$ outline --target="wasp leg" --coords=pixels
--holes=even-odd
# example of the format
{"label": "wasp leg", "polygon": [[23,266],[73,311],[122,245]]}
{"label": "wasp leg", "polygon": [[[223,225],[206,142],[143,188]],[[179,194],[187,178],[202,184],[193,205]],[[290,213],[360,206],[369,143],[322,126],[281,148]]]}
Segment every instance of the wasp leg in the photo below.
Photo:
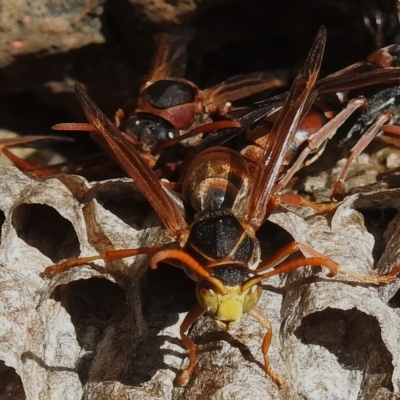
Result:
{"label": "wasp leg", "polygon": [[396,135],[400,135],[400,126],[394,125],[384,125],[380,127],[380,130],[385,133],[388,133]]}
{"label": "wasp leg", "polygon": [[267,328],[267,332],[264,337],[261,348],[264,360],[264,370],[265,372],[279,388],[283,387],[286,381],[279,375],[272,370],[269,359],[268,354],[268,350],[272,340],[272,328],[271,323],[269,320],[262,312],[258,307],[254,307],[249,313],[252,317],[256,319],[260,324]]}
{"label": "wasp leg", "polygon": [[281,205],[279,204],[284,203],[295,208],[302,206],[300,205],[309,207],[313,209],[319,213],[327,212],[335,210],[339,205],[338,203],[319,204],[305,198],[299,195],[295,194],[281,194],[275,196],[270,200],[276,202],[276,205]]}
{"label": "wasp leg", "polygon": [[53,125],[51,129],[53,130],[60,131],[80,131],[89,132],[94,130],[93,126],[91,124],[87,123],[61,123],[59,124]]}
{"label": "wasp leg", "polygon": [[43,275],[48,276],[53,276],[66,271],[70,269],[75,267],[84,265],[89,263],[93,261],[102,259],[108,261],[116,260],[141,254],[149,254],[151,255],[161,250],[160,248],[154,247],[142,247],[135,249],[128,249],[109,251],[94,256],[72,259],[71,259],[59,264],[49,266],[44,270]]}
{"label": "wasp leg", "polygon": [[7,140],[0,142],[0,153],[2,153],[13,163],[15,167],[22,171],[31,171],[36,174],[35,170],[39,168],[42,172],[41,176],[42,175],[46,176],[55,173],[53,169],[49,168],[44,168],[43,165],[30,163],[20,158],[10,151],[9,148],[26,145],[30,143],[36,142],[42,140],[46,140],[71,141],[67,138],[60,137],[54,136],[27,136],[19,138]]}
{"label": "wasp leg", "polygon": [[335,185],[331,195],[331,199],[335,199],[341,192],[342,186],[351,164],[353,160],[359,156],[360,154],[367,146],[377,134],[380,130],[381,126],[390,118],[390,113],[386,111],[380,115],[365,133],[362,137],[351,150],[349,156]]}
{"label": "wasp leg", "polygon": [[302,258],[287,262],[271,271],[256,277],[259,278],[264,279],[271,276],[290,271],[297,268],[311,265],[318,266],[324,266],[330,270],[329,277],[333,277],[339,272],[340,268],[339,264],[322,254],[316,251],[304,244],[295,241],[285,246],[266,260],[260,263],[255,271],[258,273],[273,268],[292,254],[298,251],[303,251],[313,256],[312,258]]}
{"label": "wasp leg", "polygon": [[15,167],[22,171],[31,171],[37,168],[40,168],[40,165],[34,164],[32,164],[20,158],[14,154],[6,147],[2,148],[2,153],[13,163]]}
{"label": "wasp leg", "polygon": [[324,144],[325,142],[333,137],[337,130],[350,116],[358,108],[365,105],[368,101],[364,98],[360,97],[352,100],[347,104],[346,108],[339,113],[308,139],[308,145],[300,154],[291,167],[287,171],[285,175],[275,186],[276,191],[285,187],[296,172],[302,167],[305,160],[312,151],[320,149]]}
{"label": "wasp leg", "polygon": [[196,358],[195,354],[196,350],[196,346],[194,343],[185,333],[193,323],[203,315],[206,311],[199,305],[197,305],[189,311],[182,323],[180,327],[180,335],[183,343],[189,352],[189,362],[186,368],[176,377],[175,382],[178,386],[185,386],[188,382],[192,374],[195,367],[196,362]]}
{"label": "wasp leg", "polygon": [[260,281],[267,278],[281,273],[285,273],[298,268],[308,266],[324,266],[330,270],[329,277],[335,276],[340,272],[344,273],[364,283],[379,284],[391,282],[397,278],[394,276],[398,271],[388,275],[374,276],[358,274],[358,273],[340,268],[339,264],[328,257],[320,253],[308,246],[304,244],[296,242],[292,242],[280,250],[268,259],[260,263],[256,271],[258,273],[274,267],[279,263],[285,260],[290,255],[299,250],[309,254],[313,257],[307,258],[302,258],[287,262],[271,271],[255,277],[249,281],[249,285],[254,284],[255,281]]}

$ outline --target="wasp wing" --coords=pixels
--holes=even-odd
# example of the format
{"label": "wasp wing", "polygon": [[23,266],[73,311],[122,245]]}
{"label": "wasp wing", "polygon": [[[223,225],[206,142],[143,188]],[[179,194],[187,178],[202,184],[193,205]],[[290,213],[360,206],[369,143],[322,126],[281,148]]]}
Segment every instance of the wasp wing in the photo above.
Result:
{"label": "wasp wing", "polygon": [[152,68],[147,79],[151,83],[168,78],[182,78],[186,71],[187,58],[186,49],[187,44],[191,37],[191,32],[187,29],[181,28],[158,34],[155,36],[156,44],[156,52],[152,64]]}
{"label": "wasp wing", "polygon": [[[315,86],[318,90],[318,94],[327,93],[342,92],[365,87],[368,87],[380,84],[387,84],[400,83],[400,67],[391,67],[379,68],[376,66],[364,62],[360,62],[350,66],[327,76],[317,81]],[[241,109],[261,108],[273,105],[277,108],[287,99],[288,92],[286,92],[270,98],[261,100],[255,103],[250,107],[241,107]]]}
{"label": "wasp wing", "polygon": [[319,93],[345,91],[381,84],[400,83],[400,67],[389,67],[391,68],[378,69],[358,74],[350,75],[340,75],[328,76],[318,81],[316,86]]}
{"label": "wasp wing", "polygon": [[79,102],[86,116],[94,129],[90,134],[100,145],[121,167],[134,181],[138,188],[148,201],[163,223],[166,229],[171,236],[175,238],[179,238],[180,234],[188,229],[188,225],[172,201],[164,191],[157,177],[138,152],[95,104],[88,95],[82,85],[76,84],[76,94]]}
{"label": "wasp wing", "polygon": [[211,111],[217,108],[221,108],[228,102],[232,102],[255,94],[265,90],[284,86],[287,82],[287,73],[277,71],[273,73],[263,72],[244,74],[234,76],[222,82],[211,88],[199,92],[199,97],[201,97],[206,109],[210,109]]}
{"label": "wasp wing", "polygon": [[317,93],[314,88],[318,75],[321,63],[326,40],[326,29],[321,27],[310,51],[304,66],[295,80],[270,133],[263,157],[264,162],[260,167],[257,175],[254,180],[249,198],[245,219],[254,229],[258,229],[265,219],[267,212],[267,206],[272,194],[272,190],[279,173],[287,150],[291,140],[296,131],[299,124],[315,99]]}

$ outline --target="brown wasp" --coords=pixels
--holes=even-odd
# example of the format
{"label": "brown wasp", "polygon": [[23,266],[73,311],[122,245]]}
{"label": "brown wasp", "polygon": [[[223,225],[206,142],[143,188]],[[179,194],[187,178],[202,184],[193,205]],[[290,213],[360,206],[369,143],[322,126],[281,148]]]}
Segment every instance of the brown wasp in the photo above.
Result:
{"label": "brown wasp", "polygon": [[[399,57],[400,53],[400,45],[392,45],[369,54],[366,61],[357,63],[317,81],[315,86],[318,94],[314,103],[300,124],[283,163],[290,166],[276,185],[276,190],[285,187],[293,176],[302,166],[311,164],[323,151],[328,141],[356,110],[363,109],[363,113],[358,122],[348,133],[348,138],[358,131],[362,137],[351,151],[343,170],[334,187],[331,198],[335,199],[339,192],[352,162],[363,150],[372,139],[380,130],[389,133],[400,134],[399,126],[387,125],[398,121],[399,110],[397,106],[398,102],[399,90],[397,86],[382,90],[368,99],[360,96],[346,100],[344,107],[340,104],[333,105],[325,101],[325,96],[337,92],[342,99],[348,97],[350,90],[381,84],[398,83],[400,79]],[[284,93],[275,97],[258,102],[253,107],[266,110],[264,125],[258,124],[247,137],[246,146],[241,152],[246,159],[258,163],[264,145],[268,138],[264,131],[274,125],[270,120],[274,117],[274,113],[278,112],[288,93]],[[332,96],[328,99],[332,102]]]}
{"label": "brown wasp", "polygon": [[[210,88],[202,90],[194,83],[184,78],[186,67],[186,48],[189,36],[186,32],[172,31],[156,35],[156,52],[151,70],[139,91],[137,99],[128,101],[124,108],[117,111],[115,115],[115,124],[121,130],[128,140],[132,142],[152,168],[162,166],[171,161],[176,162],[177,155],[165,157],[156,164],[159,154],[163,152],[165,148],[182,141],[181,135],[188,134],[185,138],[230,127],[239,127],[238,122],[223,118],[232,107],[231,102],[241,99],[262,91],[284,85],[285,81],[280,77],[281,73],[272,74],[259,72],[234,76]],[[89,124],[64,123],[53,126],[54,130],[83,130],[90,131],[93,127]]]}
{"label": "brown wasp", "polygon": [[[268,329],[262,343],[262,351],[264,358],[264,370],[278,386],[282,386],[285,382],[270,366],[268,351],[272,338],[271,323],[256,305],[262,293],[261,282],[266,278],[310,265],[323,266],[329,269],[329,276],[335,276],[340,270],[339,264],[303,244],[294,242],[284,247],[267,260],[260,261],[260,246],[255,234],[281,200],[274,187],[281,170],[283,161],[296,129],[316,97],[315,84],[319,71],[326,39],[326,29],[321,27],[304,66],[295,80],[269,135],[263,154],[263,159],[254,174],[250,174],[245,160],[238,152],[224,147],[212,147],[199,154],[188,169],[183,184],[183,197],[197,212],[191,225],[186,221],[166,192],[155,174],[132,144],[98,108],[89,97],[81,85],[76,86],[77,97],[93,129],[92,135],[127,173],[147,199],[175,241],[164,246],[114,250],[90,257],[69,260],[45,269],[44,275],[53,276],[74,267],[84,265],[100,259],[107,261],[143,254],[151,254],[150,267],[156,269],[159,262],[164,261],[183,268],[191,278],[197,282],[196,291],[199,303],[186,316],[180,328],[181,339],[189,352],[189,364],[176,380],[179,385],[184,385],[189,379],[196,365],[195,344],[184,332],[204,313],[213,318],[219,327],[226,330],[237,322],[244,313],[248,313]],[[395,276],[368,277],[345,271],[360,280],[377,284],[392,281]],[[299,250],[312,256],[285,262],[286,257]]]}

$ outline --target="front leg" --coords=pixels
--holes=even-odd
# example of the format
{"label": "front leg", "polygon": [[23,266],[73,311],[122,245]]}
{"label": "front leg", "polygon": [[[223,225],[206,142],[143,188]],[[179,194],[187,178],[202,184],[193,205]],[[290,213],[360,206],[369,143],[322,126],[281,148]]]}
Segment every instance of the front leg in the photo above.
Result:
{"label": "front leg", "polygon": [[256,319],[260,324],[267,328],[267,331],[264,337],[261,348],[264,359],[264,370],[265,372],[279,388],[284,387],[285,381],[281,376],[274,372],[270,364],[269,358],[267,353],[272,340],[272,326],[269,320],[262,312],[258,307],[254,307],[249,313],[252,317]]}
{"label": "front leg", "polygon": [[188,383],[191,376],[194,370],[196,362],[196,358],[195,354],[196,350],[196,346],[194,343],[185,333],[193,323],[203,315],[205,311],[200,305],[196,305],[194,308],[189,311],[182,323],[180,327],[180,335],[183,343],[189,352],[189,362],[185,369],[176,377],[175,382],[178,386],[184,386]]}

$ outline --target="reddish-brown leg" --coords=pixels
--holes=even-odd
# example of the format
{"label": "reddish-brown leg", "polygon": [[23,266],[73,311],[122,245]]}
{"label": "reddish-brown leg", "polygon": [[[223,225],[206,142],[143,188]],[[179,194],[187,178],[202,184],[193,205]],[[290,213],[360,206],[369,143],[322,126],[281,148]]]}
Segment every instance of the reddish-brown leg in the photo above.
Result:
{"label": "reddish-brown leg", "polygon": [[283,261],[290,255],[299,250],[308,254],[312,257],[308,258],[301,258],[287,262],[277,267],[273,270],[257,276],[247,281],[243,286],[242,290],[252,286],[258,282],[275,275],[288,272],[301,267],[310,266],[324,266],[330,270],[329,277],[332,277],[336,275],[340,272],[344,273],[362,282],[375,284],[388,283],[396,279],[393,275],[373,276],[359,274],[352,271],[341,269],[338,263],[308,246],[304,244],[296,242],[291,242],[268,259],[260,263],[256,271],[258,273],[273,268],[279,263]]}
{"label": "reddish-brown leg", "polygon": [[331,199],[335,199],[341,192],[342,187],[345,179],[349,170],[351,164],[353,160],[357,158],[377,134],[382,126],[390,117],[390,113],[385,111],[375,120],[375,121],[351,150],[349,156],[335,185],[331,195]]}
{"label": "reddish-brown leg", "polygon": [[114,118],[115,125],[119,128],[121,124],[121,119],[122,121],[125,117],[125,114],[123,110],[122,109],[118,109],[115,113]]}
{"label": "reddish-brown leg", "polygon": [[50,136],[39,135],[37,136],[28,136],[11,139],[0,141],[0,153],[3,153],[6,157],[10,159],[16,167],[22,171],[32,171],[36,169],[43,168],[43,175],[50,175],[53,170],[51,169],[45,169],[39,164],[33,164],[26,161],[20,158],[10,151],[9,148],[20,146],[39,141],[43,140],[60,141],[71,141],[71,139],[57,136]]}
{"label": "reddish-brown leg", "polygon": [[93,126],[91,124],[87,123],[61,123],[59,124],[53,125],[51,129],[53,130],[62,131],[82,131],[89,132],[94,130]]}
{"label": "reddish-brown leg", "polygon": [[39,165],[30,163],[20,158],[13,153],[6,147],[2,148],[2,153],[13,163],[15,167],[22,171],[29,171],[42,167]]}
{"label": "reddish-brown leg", "polygon": [[180,327],[180,335],[183,343],[189,352],[189,362],[185,369],[176,377],[175,383],[180,386],[185,386],[188,382],[192,374],[195,367],[196,362],[196,358],[195,354],[196,350],[196,346],[194,343],[185,333],[193,323],[203,315],[205,311],[200,305],[196,305],[194,308],[189,311],[182,323]]}
{"label": "reddish-brown leg", "polygon": [[313,265],[324,266],[330,270],[330,274],[327,276],[333,277],[339,272],[340,266],[334,261],[304,244],[295,241],[285,246],[266,260],[259,264],[256,270],[257,273],[273,268],[292,254],[298,251],[303,251],[311,255],[313,258],[301,258],[286,263],[276,268],[272,271],[262,275],[264,279],[268,277],[295,269],[300,267]]}
{"label": "reddish-brown leg", "polygon": [[325,142],[333,137],[337,130],[349,117],[354,111],[360,107],[365,105],[368,101],[364,98],[357,98],[350,101],[349,102],[344,110],[343,110],[328,122],[317,132],[312,135],[308,140],[308,145],[297,158],[291,168],[289,168],[284,177],[275,186],[274,190],[277,191],[285,187],[296,172],[302,167],[305,160],[311,151],[320,149]]}
{"label": "reddish-brown leg", "polygon": [[299,195],[295,194],[281,194],[276,196],[279,200],[280,203],[284,203],[292,207],[296,208],[300,206],[305,206],[309,207],[313,209],[319,213],[327,212],[335,210],[339,204],[337,203],[321,204],[315,203]]}
{"label": "reddish-brown leg", "polygon": [[71,259],[59,264],[49,266],[44,270],[43,274],[50,277],[66,271],[72,268],[79,266],[85,265],[93,261],[103,259],[101,260],[109,261],[116,260],[141,254],[153,254],[162,249],[164,247],[159,248],[155,247],[143,247],[135,249],[128,249],[109,251],[104,253],[89,257],[85,257],[81,258]]}
{"label": "reddish-brown leg", "polygon": [[258,307],[254,307],[249,313],[252,317],[256,319],[260,324],[267,328],[267,332],[264,337],[261,348],[264,360],[264,370],[265,372],[279,388],[283,387],[286,381],[279,375],[273,371],[269,361],[268,352],[272,339],[272,328],[271,323],[269,320],[262,312]]}
{"label": "reddish-brown leg", "polygon": [[18,157],[6,148],[3,148],[2,152],[14,165],[16,167],[21,171],[25,171],[30,172],[39,177],[47,177],[56,174],[61,172],[55,168],[46,168],[39,164],[30,163]]}
{"label": "reddish-brown leg", "polygon": [[400,126],[396,125],[384,125],[382,126],[381,126],[380,130],[385,133],[388,133],[396,135],[400,135]]}

